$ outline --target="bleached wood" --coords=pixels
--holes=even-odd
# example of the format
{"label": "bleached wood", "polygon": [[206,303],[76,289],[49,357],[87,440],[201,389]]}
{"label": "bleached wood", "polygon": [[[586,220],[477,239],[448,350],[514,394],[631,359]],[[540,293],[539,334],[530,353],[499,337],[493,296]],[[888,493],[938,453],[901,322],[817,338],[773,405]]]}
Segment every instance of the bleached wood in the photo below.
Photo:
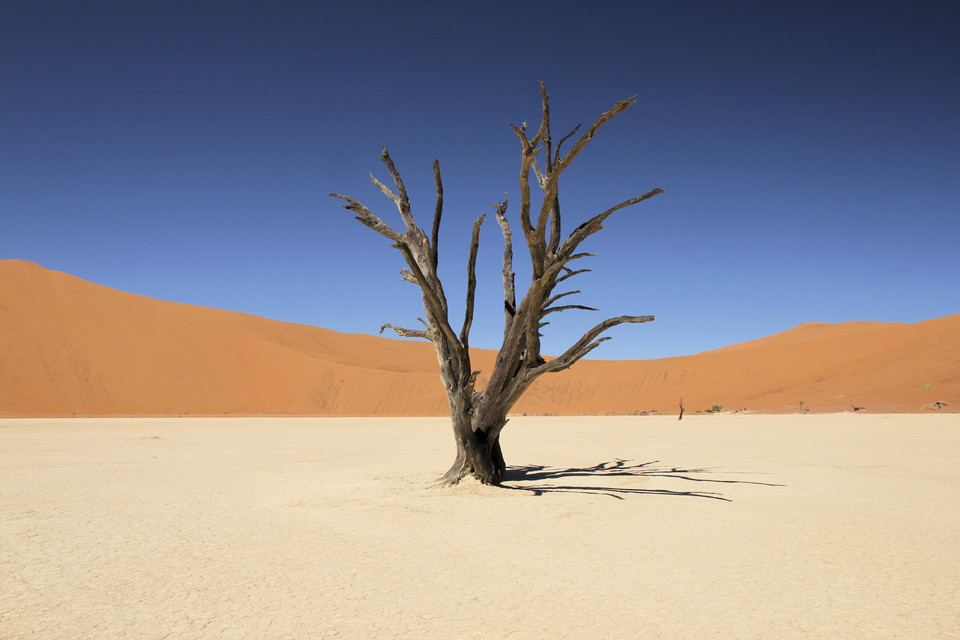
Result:
{"label": "bleached wood", "polygon": [[[469,337],[473,322],[477,281],[476,268],[483,216],[474,222],[469,248],[464,319],[459,336],[451,328],[446,297],[437,271],[439,259],[438,244],[443,205],[443,189],[438,161],[433,162],[436,198],[430,238],[417,226],[402,176],[384,147],[380,157],[392,179],[393,189],[371,175],[371,182],[397,207],[406,228],[403,233],[390,227],[353,197],[330,194],[347,202],[345,208],[355,213],[359,221],[391,240],[408,264],[401,272],[402,279],[420,286],[426,316],[424,329],[409,329],[390,324],[383,324],[401,336],[431,340],[435,346],[442,380],[447,393],[457,451],[455,462],[440,482],[449,486],[470,473],[484,483],[499,484],[507,471],[498,439],[511,408],[540,375],[567,369],[610,337],[600,335],[618,324],[651,322],[654,316],[621,316],[610,318],[594,326],[557,358],[547,360],[541,353],[540,330],[549,324],[543,320],[548,314],[568,310],[595,310],[584,305],[555,305],[557,301],[580,291],[554,292],[556,284],[590,269],[569,269],[569,263],[595,254],[576,251],[583,240],[603,228],[603,222],[615,212],[663,192],[660,188],[622,202],[585,221],[562,240],[558,179],[605,123],[635,103],[635,99],[621,100],[595,120],[563,156],[559,147],[579,130],[579,125],[554,145],[551,137],[549,96],[541,82],[541,123],[532,139],[527,134],[527,123],[509,125],[521,143],[520,199],[519,218],[532,269],[532,280],[520,303],[516,299],[512,231],[506,215],[507,199],[496,205],[496,217],[503,235],[504,338],[484,391],[474,389],[479,372],[471,368]],[[531,169],[543,194],[535,224],[532,217]],[[536,160],[542,150],[544,154],[543,168]]]}

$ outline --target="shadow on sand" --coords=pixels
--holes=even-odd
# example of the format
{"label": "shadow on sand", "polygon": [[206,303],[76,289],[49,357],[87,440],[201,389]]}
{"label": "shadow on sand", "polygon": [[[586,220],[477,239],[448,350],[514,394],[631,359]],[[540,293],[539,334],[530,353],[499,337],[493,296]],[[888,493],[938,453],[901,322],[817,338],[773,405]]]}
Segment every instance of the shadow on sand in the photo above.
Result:
{"label": "shadow on sand", "polygon": [[[668,478],[700,483],[725,484],[746,484],[776,487],[785,485],[754,481],[711,478],[708,474],[722,472],[706,468],[686,468],[658,466],[659,460],[636,464],[629,460],[617,459],[589,467],[571,468],[553,468],[540,465],[512,466],[507,467],[506,480],[502,486],[512,490],[526,491],[538,496],[548,493],[577,493],[609,496],[621,500],[627,495],[661,495],[705,498],[730,502],[730,499],[715,491],[695,490],[686,491],[620,486],[594,481],[609,478],[633,477],[640,478]],[[591,480],[587,484],[569,483],[554,483],[550,481],[563,481],[571,478],[585,478]]]}

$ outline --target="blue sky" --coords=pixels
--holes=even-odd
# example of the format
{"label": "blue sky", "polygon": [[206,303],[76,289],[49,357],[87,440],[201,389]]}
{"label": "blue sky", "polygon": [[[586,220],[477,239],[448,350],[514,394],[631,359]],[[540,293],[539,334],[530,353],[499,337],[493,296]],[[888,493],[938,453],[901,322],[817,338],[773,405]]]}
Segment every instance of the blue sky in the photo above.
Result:
{"label": "blue sky", "polygon": [[[656,323],[619,327],[593,357],[635,359],[690,354],[775,333],[804,322],[919,321],[960,312],[960,242],[960,4],[952,1],[572,2],[91,2],[5,1],[0,26],[0,258],[22,258],[124,291],[356,333],[375,333],[384,321],[411,327],[422,313],[416,287],[398,279],[403,259],[378,235],[360,225],[327,194],[334,191],[358,197],[389,223],[400,224],[392,205],[368,181],[370,171],[387,180],[377,154],[386,144],[406,182],[422,227],[429,227],[433,207],[432,160],[440,159],[446,203],[440,268],[451,301],[462,300],[470,225],[506,192],[518,203],[519,143],[506,123],[539,122],[538,80],[548,84],[556,136],[632,95],[638,104],[606,125],[564,176],[560,195],[568,228],[617,202],[661,186],[667,193],[619,213],[588,244],[592,272],[571,281],[598,312],[567,312],[547,327],[546,353],[558,353],[604,316],[655,313]],[[491,217],[482,230],[473,346],[497,348],[502,332],[499,229]],[[454,303],[455,326],[463,305]]]}

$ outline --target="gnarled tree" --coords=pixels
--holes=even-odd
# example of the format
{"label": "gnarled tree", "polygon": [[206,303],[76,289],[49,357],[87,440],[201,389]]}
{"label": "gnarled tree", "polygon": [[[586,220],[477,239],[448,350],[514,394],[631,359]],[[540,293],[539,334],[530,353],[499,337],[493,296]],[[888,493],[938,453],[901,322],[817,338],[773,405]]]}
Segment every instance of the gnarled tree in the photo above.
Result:
{"label": "gnarled tree", "polygon": [[[604,113],[576,140],[568,152],[561,154],[561,146],[579,130],[579,125],[554,145],[550,128],[549,100],[544,85],[540,83],[542,106],[540,126],[531,138],[525,123],[519,127],[510,125],[521,144],[520,197],[519,221],[532,266],[531,284],[518,305],[515,298],[512,231],[506,217],[507,200],[497,204],[495,214],[505,240],[502,267],[505,324],[503,341],[485,389],[475,389],[479,372],[471,367],[469,335],[473,319],[476,284],[476,261],[483,215],[474,222],[468,262],[465,316],[459,334],[450,323],[446,296],[438,274],[438,243],[444,193],[438,163],[432,164],[436,187],[436,201],[430,237],[417,225],[403,181],[385,148],[380,156],[394,184],[392,189],[371,175],[371,181],[396,205],[404,224],[402,232],[386,224],[358,200],[339,194],[329,194],[344,201],[360,222],[389,239],[402,254],[408,267],[400,271],[403,279],[420,286],[426,319],[419,319],[425,328],[411,329],[384,324],[402,337],[422,338],[434,343],[449,404],[457,451],[455,461],[440,483],[452,486],[470,473],[485,484],[500,484],[507,470],[499,442],[510,409],[539,376],[567,369],[608,338],[600,335],[615,325],[653,321],[653,316],[618,316],[601,321],[555,359],[545,359],[541,353],[541,332],[548,314],[574,309],[595,310],[582,305],[557,303],[577,290],[554,292],[561,283],[590,269],[572,268],[570,263],[595,254],[577,251],[583,240],[602,229],[604,221],[615,212],[663,192],[660,188],[624,201],[591,217],[562,239],[558,179],[606,122],[635,103],[635,99],[622,100]],[[531,200],[531,170],[543,195],[537,212]],[[542,168],[536,159],[542,153]]]}

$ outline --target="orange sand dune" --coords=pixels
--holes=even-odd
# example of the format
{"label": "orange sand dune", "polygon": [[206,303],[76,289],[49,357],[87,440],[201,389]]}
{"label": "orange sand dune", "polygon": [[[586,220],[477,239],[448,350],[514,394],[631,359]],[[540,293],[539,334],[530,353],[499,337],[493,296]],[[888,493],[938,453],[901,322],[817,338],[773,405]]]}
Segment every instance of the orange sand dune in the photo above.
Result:
{"label": "orange sand dune", "polygon": [[[341,333],[238,313],[162,301],[114,290],[20,260],[0,260],[0,417],[95,415],[443,415],[447,409],[431,344]],[[840,324],[806,324],[780,334],[696,355],[645,361],[582,361],[570,371],[542,378],[515,408],[517,412],[567,414],[677,410],[680,398],[689,412],[720,406],[726,409],[771,412],[797,411],[801,400],[810,411],[843,411],[854,405],[873,411],[921,412],[937,401],[951,403],[944,411],[960,410],[960,314],[914,324],[857,322]],[[477,350],[474,365],[488,373],[495,354]]]}

